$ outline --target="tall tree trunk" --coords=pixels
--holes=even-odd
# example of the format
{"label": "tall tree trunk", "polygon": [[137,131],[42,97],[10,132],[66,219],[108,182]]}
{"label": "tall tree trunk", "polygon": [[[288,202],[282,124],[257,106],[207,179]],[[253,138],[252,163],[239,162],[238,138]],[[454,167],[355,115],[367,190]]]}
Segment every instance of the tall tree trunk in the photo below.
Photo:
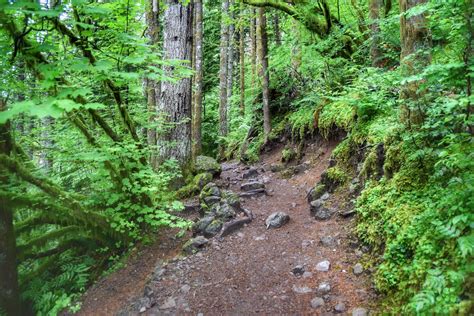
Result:
{"label": "tall tree trunk", "polygon": [[202,108],[203,86],[203,69],[202,65],[203,59],[203,46],[202,48],[203,40],[203,7],[202,0],[195,0],[195,34],[194,38],[195,44],[195,52],[194,50],[195,58],[195,85],[193,109],[193,156],[195,157],[201,153],[202,147],[201,127],[202,123]]}
{"label": "tall tree trunk", "polygon": [[240,76],[240,112],[242,116],[245,114],[245,39],[244,24],[245,18],[243,2],[240,2],[240,14],[239,37],[239,52]]}
{"label": "tall tree trunk", "polygon": [[[219,135],[223,137],[227,136],[228,131],[227,112],[227,93],[228,81],[227,77],[228,73],[228,60],[229,32],[229,28],[226,21],[228,16],[229,6],[229,0],[222,0],[221,25],[220,50],[220,91],[219,114]],[[224,146],[220,145],[219,148],[219,155],[222,159],[224,156]]]}
{"label": "tall tree trunk", "polygon": [[232,97],[233,89],[234,73],[235,51],[235,22],[234,24],[235,16],[233,8],[235,2],[232,0],[230,0],[229,5],[229,14],[231,22],[229,25],[229,32],[228,51],[227,66],[228,64],[227,79],[227,109],[229,114],[231,104],[230,99]]}
{"label": "tall tree trunk", "polygon": [[[162,121],[166,122],[169,126],[162,132],[157,135],[158,148],[160,161],[167,159],[176,159],[182,167],[190,163],[191,154],[191,78],[187,77],[181,79],[177,82],[163,82],[161,88],[161,97],[158,104],[158,115],[162,116]],[[192,41],[192,4],[184,5],[180,0],[167,0],[166,3],[167,8],[164,13],[163,47],[164,57],[165,60],[178,60],[191,61]],[[174,67],[168,66],[164,66],[165,73],[169,76],[173,75]]]}
{"label": "tall tree trunk", "polygon": [[[160,90],[160,83],[150,79],[145,79],[145,85],[147,101],[147,108],[149,117],[148,120],[150,126],[147,129],[147,141],[148,145],[151,150],[150,159],[150,164],[155,171],[158,168],[157,153],[156,147],[157,141],[156,127],[152,126],[156,124],[157,106],[159,102]],[[159,0],[149,0],[146,18],[147,22],[147,34],[150,45],[157,46],[160,40],[159,5]]]}
{"label": "tall tree trunk", "polygon": [[251,48],[250,46],[251,64],[251,86],[252,94],[254,94],[256,81],[257,69],[256,65],[257,63],[257,55],[256,34],[256,10],[252,8],[251,10],[250,17],[251,18],[250,25],[250,42]]}
{"label": "tall tree trunk", "polygon": [[258,57],[260,64],[259,71],[259,75],[261,79],[262,95],[263,113],[263,117],[264,137],[266,143],[271,129],[270,112],[269,105],[269,101],[270,97],[269,92],[269,84],[268,61],[268,40],[266,26],[266,21],[265,8],[258,8],[257,27],[257,37],[258,53]]}
{"label": "tall tree trunk", "polygon": [[[0,313],[4,312],[8,315],[21,315],[21,308],[19,292],[17,267],[16,260],[16,242],[13,225],[13,210],[7,207],[7,202],[0,199]],[[7,123],[0,126],[0,154],[10,155],[13,146],[10,134],[10,125]],[[4,185],[8,184],[8,178],[5,173],[0,173],[0,182]],[[0,111],[5,110],[5,105],[4,101],[0,99]]]}
{"label": "tall tree trunk", "polygon": [[52,158],[48,153],[53,145],[53,141],[52,141],[50,136],[50,132],[54,123],[54,119],[51,117],[46,117],[37,121],[41,128],[41,147],[39,155],[39,165],[41,169],[45,172],[45,174],[49,173],[52,167],[53,162]]}
{"label": "tall tree trunk", "polygon": [[[430,51],[431,47],[431,34],[424,13],[414,15],[408,18],[405,16],[407,12],[416,6],[426,4],[428,0],[399,0],[400,8],[400,27],[401,49],[400,64],[403,76],[412,76],[419,73],[430,63],[431,59]],[[421,99],[425,93],[420,90],[420,81],[412,81],[405,84],[401,87],[400,97],[405,100],[402,109],[401,118],[405,123],[417,125],[423,121],[424,115],[423,105]],[[410,102],[413,104],[411,107]]]}
{"label": "tall tree trunk", "polygon": [[273,25],[274,29],[275,41],[276,46],[281,46],[282,42],[281,35],[278,12],[274,12],[273,17]]}
{"label": "tall tree trunk", "polygon": [[298,21],[293,19],[292,22],[292,29],[294,38],[292,47],[291,52],[291,59],[292,67],[294,72],[298,73],[301,65],[302,57],[301,51],[299,23]]}
{"label": "tall tree trunk", "polygon": [[383,0],[370,0],[369,5],[369,11],[370,27],[372,39],[371,44],[370,51],[372,62],[373,67],[382,67],[383,65],[382,52],[380,48],[380,21],[379,23],[381,9],[383,4]]}

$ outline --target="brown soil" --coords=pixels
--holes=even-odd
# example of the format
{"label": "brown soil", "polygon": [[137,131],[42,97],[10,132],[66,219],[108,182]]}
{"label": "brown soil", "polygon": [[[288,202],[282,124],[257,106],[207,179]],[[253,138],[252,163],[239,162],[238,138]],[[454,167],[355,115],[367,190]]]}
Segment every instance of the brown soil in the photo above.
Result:
{"label": "brown soil", "polygon": [[[144,249],[130,260],[127,267],[112,274],[90,289],[85,296],[81,315],[138,314],[140,309],[147,315],[249,315],[257,314],[268,315],[317,315],[333,313],[336,303],[345,303],[346,314],[356,307],[362,307],[373,310],[376,296],[371,287],[370,276],[367,271],[357,277],[352,271],[352,267],[362,260],[351,241],[351,233],[354,219],[343,219],[335,214],[329,221],[317,221],[310,216],[306,195],[309,189],[316,183],[327,166],[334,143],[322,148],[309,148],[304,160],[313,162],[311,169],[285,180],[279,174],[268,171],[270,164],[277,162],[281,156],[281,150],[274,150],[263,157],[262,162],[256,165],[260,171],[259,180],[264,181],[269,195],[242,200],[243,206],[253,212],[255,219],[245,227],[220,241],[213,239],[207,248],[195,255],[177,258],[159,264],[160,260],[172,258],[180,250],[180,243],[171,237],[161,238],[159,243]],[[221,184],[238,193],[242,174],[247,167],[236,163],[224,164]],[[281,228],[267,230],[264,223],[267,216],[276,211],[283,211],[290,215],[291,221]],[[331,292],[326,297],[324,306],[316,309],[311,307],[311,298],[324,296],[315,291],[321,282],[330,282]],[[344,191],[331,195],[330,202],[334,205],[344,206],[347,199]],[[290,272],[296,265],[305,265],[305,271],[313,273],[304,277],[296,277]],[[329,259],[331,266],[329,272],[319,272],[315,270],[316,263]],[[336,237],[337,243],[331,247],[322,246],[319,239],[324,236]],[[300,294],[294,291],[294,287],[309,287],[312,293]]]}

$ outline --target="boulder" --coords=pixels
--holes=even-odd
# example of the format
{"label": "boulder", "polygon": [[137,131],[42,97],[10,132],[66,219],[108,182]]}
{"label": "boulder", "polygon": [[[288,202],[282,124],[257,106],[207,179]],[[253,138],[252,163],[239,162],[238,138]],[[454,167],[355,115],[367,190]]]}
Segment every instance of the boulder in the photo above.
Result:
{"label": "boulder", "polygon": [[247,198],[255,196],[267,194],[266,190],[262,188],[263,189],[258,189],[245,192],[240,193],[239,196],[243,198]]}
{"label": "boulder", "polygon": [[200,220],[193,224],[192,230],[193,230],[194,235],[196,235],[204,232],[206,228],[215,218],[215,216],[211,214],[200,219]]}
{"label": "boulder", "polygon": [[318,199],[311,202],[310,203],[310,211],[313,216],[314,216],[319,209],[323,207],[324,203],[325,202],[320,199]]}
{"label": "boulder", "polygon": [[222,219],[227,220],[232,218],[235,217],[236,213],[232,206],[226,203],[219,203],[215,209],[216,215],[216,216]]}
{"label": "boulder", "polygon": [[309,191],[307,196],[308,202],[309,203],[320,198],[326,191],[324,184],[317,184],[316,186]]}
{"label": "boulder", "polygon": [[216,204],[218,204],[221,200],[221,198],[217,196],[207,196],[209,197],[204,197],[203,202],[203,203],[209,207],[211,207]]}
{"label": "boulder", "polygon": [[258,181],[251,181],[249,182],[243,183],[241,186],[241,190],[244,191],[250,191],[259,189],[263,189],[265,186],[264,184]]}
{"label": "boulder", "polygon": [[197,156],[196,159],[195,165],[195,169],[197,173],[204,173],[206,172],[212,174],[213,177],[216,177],[220,175],[221,171],[222,171],[221,166],[214,158],[206,156]]}
{"label": "boulder", "polygon": [[318,220],[327,220],[331,218],[333,213],[331,210],[325,207],[321,207],[314,215],[315,219]]}
{"label": "boulder", "polygon": [[223,221],[219,219],[214,219],[205,229],[203,232],[205,237],[207,237],[209,238],[214,236],[218,234],[220,231],[222,227],[223,223]]}
{"label": "boulder", "polygon": [[244,172],[242,176],[243,179],[251,179],[257,177],[259,174],[257,169],[252,167],[251,168]]}
{"label": "boulder", "polygon": [[283,212],[275,212],[268,216],[265,222],[267,229],[272,228],[279,228],[283,226],[284,224],[288,223],[290,219],[289,215]]}
{"label": "boulder", "polygon": [[237,211],[241,211],[242,209],[239,197],[238,195],[231,191],[223,191],[222,194],[222,202],[229,204],[232,207]]}
{"label": "boulder", "polygon": [[274,164],[270,165],[270,171],[274,173],[279,172],[285,169],[285,166],[282,164]]}
{"label": "boulder", "polygon": [[208,244],[209,240],[202,236],[198,236],[194,238],[185,243],[183,247],[183,251],[188,254],[191,254],[196,252],[203,248],[204,246]]}

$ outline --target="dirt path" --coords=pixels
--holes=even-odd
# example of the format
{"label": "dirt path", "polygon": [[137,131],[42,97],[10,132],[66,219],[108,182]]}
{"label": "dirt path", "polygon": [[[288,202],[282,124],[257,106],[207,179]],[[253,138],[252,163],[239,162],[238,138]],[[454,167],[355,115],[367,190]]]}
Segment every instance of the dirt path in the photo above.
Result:
{"label": "dirt path", "polygon": [[[317,221],[310,217],[306,193],[319,179],[320,175],[327,167],[329,157],[333,146],[328,146],[322,155],[320,149],[307,153],[306,157],[313,160],[312,168],[289,179],[284,179],[277,173],[269,172],[269,166],[281,156],[276,152],[266,155],[261,163],[255,166],[260,170],[259,180],[264,181],[269,195],[251,198],[242,201],[243,206],[253,212],[255,219],[247,226],[220,241],[212,240],[211,244],[201,252],[184,258],[174,259],[167,263],[157,265],[154,272],[148,278],[148,284],[144,289],[142,279],[134,282],[143,287],[141,293],[135,293],[136,297],[121,301],[121,315],[136,314],[141,310],[146,315],[249,315],[257,314],[270,315],[306,315],[331,314],[336,312],[336,304],[346,314],[358,306],[369,309],[376,297],[370,286],[370,277],[365,273],[358,275],[353,274],[353,266],[361,260],[361,253],[354,248],[348,235],[352,226],[351,219],[343,219],[335,215],[329,221]],[[223,164],[222,183],[237,193],[242,181],[242,174],[247,167],[236,163]],[[292,218],[288,224],[278,229],[267,230],[264,223],[267,216],[276,211],[286,212]],[[81,314],[114,314],[118,311],[114,308],[105,311],[89,308],[85,306]],[[330,269],[326,272],[316,271],[316,265],[323,260],[330,261]],[[345,200],[341,194],[333,194],[330,199],[336,207]],[[297,277],[290,272],[298,265],[304,265],[305,274]],[[329,283],[331,290],[327,293],[318,292],[318,286],[324,282]],[[316,308],[310,302],[316,297],[324,298],[324,305]],[[321,243],[321,237],[333,237],[333,243]],[[322,156],[317,158],[316,151]]]}

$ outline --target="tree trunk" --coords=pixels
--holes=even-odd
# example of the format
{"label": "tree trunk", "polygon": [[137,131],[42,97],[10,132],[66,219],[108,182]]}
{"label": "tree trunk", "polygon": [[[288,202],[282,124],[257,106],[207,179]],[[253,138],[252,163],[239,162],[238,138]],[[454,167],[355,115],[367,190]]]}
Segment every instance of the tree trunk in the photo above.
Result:
{"label": "tree trunk", "polygon": [[251,8],[251,12],[250,17],[251,18],[250,25],[250,41],[251,49],[250,47],[251,63],[251,86],[252,94],[254,94],[255,88],[256,77],[257,73],[256,68],[257,55],[256,34],[256,10]]}
{"label": "tree trunk", "polygon": [[[227,112],[227,91],[228,81],[227,77],[228,67],[228,59],[227,61],[228,54],[229,32],[229,28],[226,21],[228,15],[229,7],[229,0],[223,0],[222,3],[221,33],[220,44],[220,91],[219,114],[219,135],[223,137],[227,136],[228,131]],[[224,146],[219,145],[219,156],[222,158],[224,155]]]}
{"label": "tree trunk", "polygon": [[[147,129],[147,142],[151,152],[150,157],[150,164],[155,171],[158,168],[157,153],[156,147],[157,143],[156,127],[152,126],[156,124],[157,106],[159,102],[160,90],[160,83],[150,79],[145,79],[146,94],[147,100],[148,120],[149,126]],[[154,46],[158,45],[160,38],[159,9],[159,0],[149,0],[148,8],[146,17],[147,23],[147,35],[149,39],[149,43]]]}
{"label": "tree trunk", "polygon": [[[173,159],[177,160],[182,167],[189,164],[191,157],[191,78],[187,77],[181,79],[177,82],[163,82],[161,88],[161,97],[158,104],[158,114],[166,124],[168,128],[157,135],[157,139],[159,154],[159,160]],[[192,4],[185,6],[178,0],[167,0],[166,3],[167,8],[164,13],[164,27],[163,54],[165,60],[176,60],[191,61],[192,39]],[[171,66],[164,66],[164,71],[168,76],[172,76],[175,68]]]}
{"label": "tree trunk", "polygon": [[240,112],[242,116],[245,114],[245,40],[244,23],[245,19],[243,3],[242,1],[240,4],[240,14],[239,37],[239,52],[240,76]]}
{"label": "tree trunk", "polygon": [[293,72],[298,73],[301,65],[302,56],[301,55],[300,38],[299,23],[298,21],[293,19],[292,22],[293,37],[294,37],[293,43],[291,51],[291,60],[293,71]]}
{"label": "tree trunk", "polygon": [[[407,77],[415,75],[419,73],[430,63],[431,59],[430,51],[431,47],[431,34],[426,19],[425,14],[423,13],[409,17],[405,17],[406,12],[417,6],[427,3],[427,0],[399,0],[400,8],[400,27],[401,49],[400,65],[403,76]],[[412,81],[405,84],[401,87],[400,97],[406,101],[402,106],[401,118],[404,123],[419,125],[424,120],[424,112],[421,99],[424,95],[424,91],[420,91],[420,81]],[[409,106],[411,101],[415,106]]]}
{"label": "tree trunk", "polygon": [[261,79],[262,95],[263,113],[263,117],[264,137],[266,143],[271,129],[270,112],[269,105],[269,101],[270,97],[269,92],[269,84],[268,61],[268,40],[266,26],[266,21],[265,8],[258,8],[257,27],[257,37],[258,53],[258,57],[260,64],[259,71],[259,75]]}
{"label": "tree trunk", "polygon": [[[17,267],[16,260],[16,242],[13,225],[13,211],[7,207],[7,202],[0,199],[0,286],[0,315],[3,311],[7,315],[21,315],[21,308],[19,292]],[[0,154],[10,155],[13,145],[10,136],[10,127],[8,123],[0,126]],[[4,172],[0,176],[0,182],[4,185],[8,184],[8,177]],[[0,99],[0,111],[5,109],[4,101]]]}
{"label": "tree trunk", "polygon": [[379,23],[381,9],[383,4],[383,0],[370,0],[369,5],[369,12],[370,26],[372,38],[370,50],[370,53],[373,67],[382,67],[383,63],[382,52],[380,48],[380,21]]}
{"label": "tree trunk", "polygon": [[229,4],[230,10],[229,8],[229,13],[231,21],[229,28],[228,54],[227,62],[228,66],[227,75],[227,113],[229,113],[231,104],[230,99],[232,97],[233,89],[234,72],[235,50],[235,26],[234,19],[235,21],[235,16],[233,8],[235,1],[231,0]]}
{"label": "tree trunk", "polygon": [[276,46],[281,46],[282,43],[281,34],[279,23],[279,19],[278,12],[274,12],[273,17],[273,24],[274,28],[275,42]]}
{"label": "tree trunk", "polygon": [[202,0],[196,0],[194,6],[195,4],[195,38],[194,36],[195,44],[195,82],[193,120],[193,156],[196,157],[201,153],[202,147],[201,127],[202,123],[202,108],[203,86],[203,66],[202,68],[203,56],[202,46],[203,40],[203,7]]}

